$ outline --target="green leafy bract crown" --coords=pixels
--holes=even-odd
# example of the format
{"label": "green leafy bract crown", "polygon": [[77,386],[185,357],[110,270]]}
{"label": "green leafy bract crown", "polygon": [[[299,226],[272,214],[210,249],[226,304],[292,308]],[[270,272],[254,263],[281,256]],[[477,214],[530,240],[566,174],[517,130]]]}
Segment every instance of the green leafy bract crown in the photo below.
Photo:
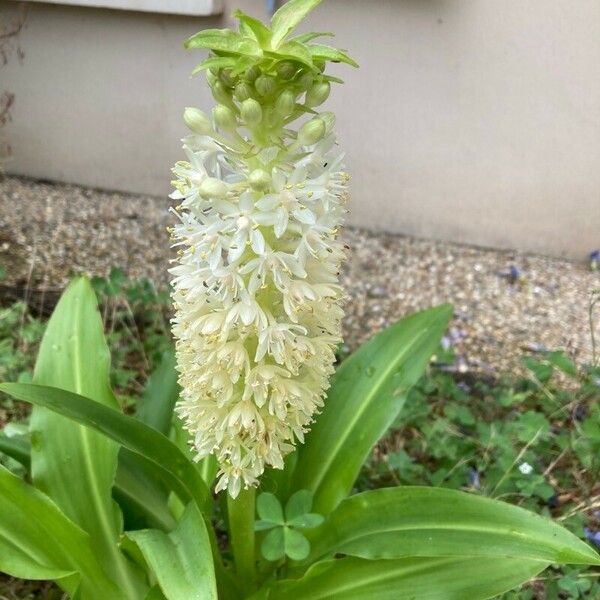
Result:
{"label": "green leafy bract crown", "polygon": [[322,0],[290,0],[274,13],[269,28],[258,20],[238,10],[233,14],[239,21],[239,32],[228,29],[206,29],[190,37],[185,43],[186,48],[201,48],[209,50],[209,57],[194,68],[193,75],[205,69],[209,71],[209,84],[214,76],[232,88],[239,82],[255,81],[260,75],[286,80],[288,86],[293,82],[306,86],[311,75],[313,83],[317,81],[342,82],[339,78],[323,75],[327,61],[358,66],[344,51],[324,44],[312,43],[318,37],[333,36],[333,33],[309,33],[290,38],[289,36],[309,12],[319,4]]}

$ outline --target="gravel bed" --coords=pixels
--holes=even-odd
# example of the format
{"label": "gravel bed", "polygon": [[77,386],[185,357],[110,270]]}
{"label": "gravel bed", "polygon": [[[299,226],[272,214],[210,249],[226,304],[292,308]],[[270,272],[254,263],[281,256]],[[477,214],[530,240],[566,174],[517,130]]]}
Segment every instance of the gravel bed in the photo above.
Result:
{"label": "gravel bed", "polygon": [[[444,302],[454,303],[455,317],[447,338],[460,354],[458,369],[503,373],[516,370],[523,351],[564,348],[579,359],[589,360],[591,351],[588,305],[590,293],[600,287],[600,275],[590,271],[586,264],[512,252],[484,249],[348,227],[345,237],[350,249],[343,277],[349,298],[345,323],[347,345],[352,349],[375,331],[412,311]],[[114,266],[122,267],[131,277],[148,277],[158,284],[166,284],[170,255],[166,227],[173,219],[168,210],[169,200],[87,189],[78,186],[37,182],[10,176],[0,183],[0,265],[6,269],[5,288],[56,291],[64,287],[71,273],[105,274]],[[522,277],[511,276],[511,268],[518,268]]]}

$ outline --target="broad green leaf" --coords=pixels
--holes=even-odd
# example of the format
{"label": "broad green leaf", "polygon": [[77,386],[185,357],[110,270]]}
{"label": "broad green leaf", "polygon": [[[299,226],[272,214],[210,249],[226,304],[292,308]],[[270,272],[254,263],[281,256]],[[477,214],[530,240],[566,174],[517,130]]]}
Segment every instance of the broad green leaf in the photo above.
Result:
{"label": "broad green leaf", "polygon": [[21,436],[9,437],[4,434],[0,433],[0,452],[10,457],[28,469],[30,465],[30,445],[28,440]]}
{"label": "broad green leaf", "polygon": [[307,46],[308,49],[313,59],[330,61],[335,62],[340,62],[348,64],[354,67],[360,66],[355,61],[342,51],[338,49],[326,45],[312,44]]}
{"label": "broad green leaf", "polygon": [[399,487],[364,492],[345,499],[327,518],[322,526],[308,534],[312,547],[311,560],[338,553],[369,559],[386,559],[408,557],[509,557],[553,563],[600,564],[600,556],[593,549],[570,532],[553,521],[512,505],[487,498],[454,490],[425,487]]}
{"label": "broad green leaf", "polygon": [[256,40],[248,37],[245,37],[229,29],[207,29],[199,32],[189,38],[185,43],[185,48],[203,48],[215,51],[247,56],[259,59],[262,55],[262,51]]}
{"label": "broad green leaf", "polygon": [[133,418],[81,396],[60,389],[32,384],[0,383],[0,389],[17,399],[47,408],[72,420],[94,429],[117,442],[131,451],[142,456],[159,467],[165,483],[184,500],[193,499],[204,512],[210,507],[210,499],[207,487],[195,466],[178,447],[161,433]]}
{"label": "broad green leaf", "polygon": [[108,598],[121,599],[125,596],[117,589],[102,569],[92,550],[89,535],[67,518],[49,498],[0,465],[0,571],[15,577],[34,580],[55,580],[68,593],[73,596],[79,590],[80,595],[90,600],[102,600]]}
{"label": "broad green leaf", "polygon": [[[143,515],[151,526],[166,529],[171,529],[176,524],[166,504],[167,499],[161,486],[157,485],[157,478],[148,472],[148,462],[140,456],[130,452],[122,448],[119,454],[119,463],[113,493],[122,507],[126,505],[139,515]],[[27,468],[30,464],[30,444],[28,440],[22,437],[12,438],[0,434],[0,452],[9,456]],[[154,474],[158,468],[154,465]]]}
{"label": "broad green leaf", "polygon": [[168,488],[163,484],[164,478],[156,465],[143,457],[122,447],[119,456],[119,464],[113,494],[121,506],[124,513],[126,529],[137,529],[150,526],[169,531],[175,526],[175,521],[168,507]]}
{"label": "broad green leaf", "polygon": [[[97,555],[108,572],[129,597],[134,597],[145,587],[140,576],[119,550],[118,543],[122,528],[121,517],[112,498],[112,489],[117,467],[118,444],[95,431],[80,425],[40,406],[35,406],[30,417],[31,472],[34,485],[49,496],[69,518],[89,533]],[[64,292],[49,321],[40,347],[33,377],[35,384],[57,387],[90,398],[93,404],[111,411],[119,407],[109,384],[110,354],[104,338],[103,326],[93,289],[87,279],[80,277],[73,280]]]}
{"label": "broad green leaf", "polygon": [[253,36],[264,50],[270,48],[271,38],[271,31],[259,20],[244,13],[240,10],[236,10],[233,14],[240,22],[240,28],[242,33],[246,36]]}
{"label": "broad green leaf", "polygon": [[322,0],[289,0],[278,9],[273,16],[271,21],[272,39],[272,47],[277,48],[280,44],[295,28]]}
{"label": "broad green leaf", "polygon": [[144,600],[167,600],[164,595],[161,589],[158,585],[155,586],[151,588],[151,589],[146,596]]}
{"label": "broad green leaf", "polygon": [[203,517],[195,505],[191,502],[185,510],[176,528],[168,534],[158,530],[146,530],[131,532],[127,534],[138,546],[153,572],[166,600],[206,600],[217,599],[217,593],[214,568],[209,538]]}
{"label": "broad green leaf", "polygon": [[178,374],[176,370],[176,363],[174,349],[172,348],[163,353],[158,365],[149,378],[143,393],[137,405],[136,416],[139,420],[168,436],[171,429],[174,407],[179,395]]}
{"label": "broad green leaf", "polygon": [[484,600],[495,597],[527,581],[546,568],[547,563],[519,559],[494,557],[468,558],[408,558],[392,560],[370,560],[348,557],[341,559],[316,563],[300,580],[284,581],[274,585],[270,592],[269,600],[476,600]]}
{"label": "broad green leaf", "polygon": [[189,460],[193,462],[205,483],[209,487],[211,487],[218,471],[218,464],[215,456],[211,454],[207,456],[199,461],[194,461],[194,456],[190,444],[190,436],[183,428],[182,421],[178,418],[174,418],[173,425],[172,439],[179,449],[187,456]]}
{"label": "broad green leaf", "polygon": [[407,391],[420,377],[445,330],[452,313],[451,305],[443,305],[410,316],[377,334],[342,363],[335,374],[322,412],[307,435],[305,444],[298,448],[298,458],[292,481],[292,491],[307,489],[314,492],[313,512],[328,514],[350,492],[358,474],[371,449],[395,420],[404,403]]}

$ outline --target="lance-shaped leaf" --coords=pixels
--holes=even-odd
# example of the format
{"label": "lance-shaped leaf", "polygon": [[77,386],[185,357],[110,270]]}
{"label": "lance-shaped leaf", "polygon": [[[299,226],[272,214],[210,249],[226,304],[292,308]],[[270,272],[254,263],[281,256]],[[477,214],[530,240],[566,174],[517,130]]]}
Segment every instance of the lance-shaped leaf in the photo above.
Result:
{"label": "lance-shaped leaf", "polygon": [[156,530],[146,530],[131,532],[127,534],[138,546],[156,578],[166,600],[217,600],[216,582],[209,538],[202,515],[194,504],[189,504],[183,514],[176,528],[169,534]]}
{"label": "lance-shaped leaf", "polygon": [[[113,493],[118,500],[121,507],[125,506],[136,515],[135,521],[139,522],[140,517],[147,521],[151,526],[169,530],[174,526],[175,522],[167,506],[167,497],[159,483],[163,478],[154,476],[158,467],[154,466],[153,471],[149,473],[149,465],[154,465],[139,455],[122,448],[119,454],[119,464],[114,486]],[[30,454],[31,450],[29,440],[22,436],[16,437],[10,437],[0,434],[0,452],[14,459],[28,469],[30,465]]]}
{"label": "lance-shaped leaf", "polygon": [[[31,472],[34,485],[48,495],[68,517],[90,534],[95,550],[106,569],[128,596],[133,597],[144,587],[143,581],[119,549],[118,542],[121,532],[121,517],[112,498],[112,488],[117,467],[118,444],[102,435],[37,405],[33,410],[30,421],[31,457]],[[34,383],[57,387],[88,397],[93,404],[111,411],[119,407],[109,384],[110,354],[104,338],[103,326],[92,287],[87,279],[79,277],[70,284],[63,294],[50,319],[40,347],[33,377]]]}
{"label": "lance-shaped leaf", "polygon": [[512,505],[487,498],[453,490],[427,487],[399,487],[365,492],[346,499],[331,513],[320,527],[308,534],[312,546],[311,559],[339,553],[370,559],[413,557],[510,557],[554,563],[600,564],[600,556],[593,549],[570,532],[553,521]]}
{"label": "lance-shaped leaf", "polygon": [[119,600],[126,597],[111,581],[103,570],[101,564],[95,557],[91,547],[89,535],[67,518],[49,498],[0,465],[0,571],[15,577],[34,580],[54,580],[70,595],[74,597],[78,590],[82,597],[97,600],[112,598]]}
{"label": "lance-shaped leaf", "polygon": [[28,469],[30,465],[30,445],[28,440],[23,436],[13,437],[9,437],[2,433],[0,433],[0,453],[10,457]]}
{"label": "lance-shaped leaf", "polygon": [[547,563],[513,558],[484,557],[478,558],[410,558],[391,560],[370,560],[349,557],[317,563],[300,580],[279,582],[270,591],[269,600],[396,600],[400,599],[421,600],[486,600],[510,590],[527,581],[546,568]]}
{"label": "lance-shaped leaf", "polygon": [[306,488],[314,493],[314,512],[326,515],[349,493],[364,462],[373,446],[387,430],[402,408],[407,391],[419,379],[445,330],[452,313],[452,306],[442,305],[410,316],[377,334],[342,363],[335,374],[322,411],[306,438],[306,443],[297,449],[298,457],[292,481],[291,492]]}
{"label": "lance-shaped leaf", "polygon": [[272,47],[277,48],[280,44],[296,27],[322,0],[290,0],[281,6],[274,14],[271,21],[272,27]]}
{"label": "lance-shaped leaf", "polygon": [[125,529],[138,529],[150,526],[155,527],[168,531],[174,527],[175,521],[168,507],[169,491],[162,470],[155,464],[142,456],[122,447],[119,456],[119,464],[113,494],[119,503],[124,514]]}
{"label": "lance-shaped leaf", "polygon": [[168,436],[170,432],[174,407],[179,395],[178,374],[176,370],[176,363],[174,349],[172,348],[163,353],[157,366],[149,378],[142,395],[137,404],[136,416],[139,420]]}
{"label": "lance-shaped leaf", "polygon": [[152,462],[159,468],[166,484],[184,500],[194,499],[201,510],[208,511],[211,501],[207,487],[195,466],[178,447],[161,433],[133,418],[79,395],[56,388],[31,384],[5,383],[0,385],[0,389],[14,398],[47,408],[76,422],[96,430],[137,454]]}

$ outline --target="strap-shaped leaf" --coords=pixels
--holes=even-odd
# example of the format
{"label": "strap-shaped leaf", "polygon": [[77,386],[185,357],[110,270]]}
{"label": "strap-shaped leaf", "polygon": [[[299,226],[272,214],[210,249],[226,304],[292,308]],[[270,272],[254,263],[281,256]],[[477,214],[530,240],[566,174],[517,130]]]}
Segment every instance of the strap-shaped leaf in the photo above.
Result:
{"label": "strap-shaped leaf", "polygon": [[410,558],[391,560],[368,560],[349,557],[343,559],[320,562],[313,566],[302,579],[295,581],[285,581],[274,585],[269,596],[269,600],[428,600],[486,600],[510,590],[527,581],[546,568],[547,563],[510,558]]}
{"label": "strap-shaped leaf", "polygon": [[[119,455],[119,464],[113,490],[114,495],[118,498],[121,507],[125,506],[136,513],[137,518],[141,517],[152,526],[168,530],[174,528],[175,522],[167,506],[167,497],[159,483],[163,478],[154,476],[158,468],[144,458],[121,447]],[[12,458],[28,469],[30,464],[30,444],[28,440],[22,437],[8,437],[0,434],[0,452]],[[149,465],[153,466],[153,472],[149,473]]]}
{"label": "strap-shaped leaf", "polygon": [[28,469],[30,465],[30,445],[28,440],[22,436],[14,437],[9,437],[2,433],[0,433],[0,453],[10,457]]}
{"label": "strap-shaped leaf", "polygon": [[136,416],[139,420],[168,436],[170,432],[174,407],[179,395],[178,375],[176,369],[176,365],[174,349],[172,348],[163,353],[157,366],[147,381],[144,391],[137,405]]}
{"label": "strap-shaped leaf", "polygon": [[[118,584],[132,598],[146,585],[117,546],[121,531],[121,517],[112,498],[112,489],[117,467],[119,447],[113,440],[44,408],[37,406],[33,409],[30,422],[31,456],[31,473],[34,485],[48,495],[70,519],[90,534],[97,555]],[[110,355],[104,336],[103,325],[92,286],[86,278],[80,277],[73,280],[64,292],[49,321],[38,354],[33,379],[36,384],[58,387],[87,397],[95,405],[113,410],[119,406],[109,384]]]}
{"label": "strap-shaped leaf", "polygon": [[402,408],[407,391],[420,377],[446,328],[452,313],[452,306],[443,305],[410,316],[377,334],[342,363],[335,374],[322,412],[318,417],[304,444],[298,448],[298,459],[293,476],[291,490],[308,489],[315,493],[313,512],[328,514],[349,493],[364,462],[373,446],[387,430]]}
{"label": "strap-shaped leaf", "polygon": [[295,28],[322,0],[289,0],[276,11],[272,18],[272,47],[276,49],[279,45]]}
{"label": "strap-shaped leaf", "polygon": [[164,477],[161,470],[155,464],[142,456],[122,447],[119,456],[119,464],[113,493],[124,514],[125,529],[138,529],[146,527],[154,527],[169,531],[175,526],[175,520],[170,512],[168,504],[169,492],[168,488],[164,483]]}
{"label": "strap-shaped leaf", "polygon": [[5,383],[0,385],[0,389],[14,398],[47,408],[76,422],[91,428],[112,439],[134,453],[139,454],[159,467],[166,483],[184,500],[194,499],[201,510],[208,511],[210,500],[208,489],[196,467],[177,446],[162,434],[132,417],[124,415],[118,411],[104,406],[82,396],[56,388],[31,384]]}
{"label": "strap-shaped leaf", "polygon": [[308,48],[313,59],[317,59],[335,62],[342,62],[355,67],[359,66],[355,61],[342,51],[336,48],[330,46],[318,44],[310,44]]}
{"label": "strap-shaped leaf", "polygon": [[368,559],[435,556],[460,557],[510,557],[556,563],[600,564],[600,556],[593,549],[570,532],[553,521],[512,505],[487,498],[453,490],[427,487],[399,487],[365,492],[346,499],[332,512],[318,529],[308,533],[312,545],[311,560],[335,553],[347,554]]}
{"label": "strap-shaped leaf", "polygon": [[49,498],[0,465],[0,571],[15,577],[36,580],[54,580],[73,597],[78,589],[83,597],[93,600],[112,598],[118,600],[124,597],[105,574],[91,549],[89,536],[63,514]]}
{"label": "strap-shaped leaf", "polygon": [[174,531],[168,534],[158,530],[146,530],[131,532],[127,534],[138,546],[156,578],[165,598],[169,600],[217,600],[217,593],[214,568],[209,539],[203,517],[195,505],[191,503],[187,507]]}
{"label": "strap-shaped leaf", "polygon": [[259,58],[262,56],[261,48],[255,39],[243,36],[238,33],[228,29],[207,29],[199,32],[190,37],[185,43],[185,48],[203,48],[219,52],[223,52]]}

